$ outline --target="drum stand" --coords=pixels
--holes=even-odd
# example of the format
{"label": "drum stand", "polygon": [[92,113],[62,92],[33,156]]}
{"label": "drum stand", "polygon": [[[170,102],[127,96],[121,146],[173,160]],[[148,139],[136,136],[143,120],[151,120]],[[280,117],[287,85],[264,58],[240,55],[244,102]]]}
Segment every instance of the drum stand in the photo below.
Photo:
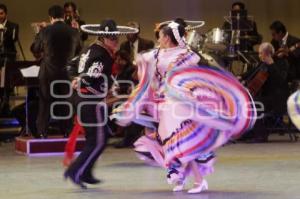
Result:
{"label": "drum stand", "polygon": [[[254,28],[249,26],[250,27],[241,29],[241,17],[240,13],[236,13],[236,16],[232,16],[232,14],[230,11],[230,16],[225,16],[224,19],[230,24],[230,28],[231,29],[227,30],[231,32],[230,41],[227,57],[229,58],[229,63],[228,65],[229,71],[234,73],[233,64],[234,61],[241,61],[244,63],[241,65],[242,69],[241,72],[242,74],[246,72],[248,70],[249,66],[253,65],[253,64],[246,55],[247,51],[247,50],[242,52],[240,49],[242,36],[241,35],[242,32],[250,31]],[[235,28],[233,20],[236,19],[236,26]],[[255,59],[254,63],[257,64],[257,62]],[[240,74],[234,74],[237,75],[242,75]],[[247,19],[249,18],[247,15]],[[243,39],[247,39],[246,37]]]}

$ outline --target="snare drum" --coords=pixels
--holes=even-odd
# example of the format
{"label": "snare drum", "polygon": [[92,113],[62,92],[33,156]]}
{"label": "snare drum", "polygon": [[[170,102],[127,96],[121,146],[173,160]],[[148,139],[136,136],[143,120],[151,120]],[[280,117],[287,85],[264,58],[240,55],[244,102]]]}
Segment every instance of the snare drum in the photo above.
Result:
{"label": "snare drum", "polygon": [[208,50],[219,51],[225,51],[227,48],[228,43],[227,38],[227,33],[223,30],[219,28],[214,28],[206,34],[206,38],[204,47],[208,49]]}

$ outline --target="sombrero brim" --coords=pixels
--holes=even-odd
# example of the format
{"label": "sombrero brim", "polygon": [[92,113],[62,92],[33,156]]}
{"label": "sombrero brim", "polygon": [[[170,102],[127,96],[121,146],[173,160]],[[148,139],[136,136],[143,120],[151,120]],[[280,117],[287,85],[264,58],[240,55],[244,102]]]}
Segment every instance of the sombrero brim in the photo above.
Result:
{"label": "sombrero brim", "polygon": [[[190,31],[201,28],[202,27],[205,25],[205,21],[198,21],[184,20],[187,25],[185,28],[186,31]],[[164,25],[166,25],[174,21],[169,20],[171,21],[166,21],[159,24],[159,26]]]}
{"label": "sombrero brim", "polygon": [[108,35],[120,35],[135,34],[139,32],[140,31],[136,28],[134,28],[126,26],[117,26],[117,31],[108,31],[100,30],[100,24],[85,24],[80,27],[82,31],[88,34],[93,35],[99,36]]}

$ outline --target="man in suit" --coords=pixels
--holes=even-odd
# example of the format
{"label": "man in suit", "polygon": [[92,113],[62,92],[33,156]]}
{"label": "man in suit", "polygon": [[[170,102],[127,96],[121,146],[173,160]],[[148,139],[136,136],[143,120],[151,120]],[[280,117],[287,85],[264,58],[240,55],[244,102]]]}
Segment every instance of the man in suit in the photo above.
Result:
{"label": "man in suit", "polygon": [[[1,54],[1,60],[3,60],[5,56],[9,62],[14,62],[16,59],[16,55],[17,51],[16,48],[15,43],[18,39],[19,28],[18,24],[12,22],[7,19],[7,8],[4,4],[0,4],[0,34],[4,33],[3,34],[3,38],[1,35],[1,49],[3,54]],[[1,66],[3,65],[3,61],[1,61]]]}
{"label": "man in suit", "polygon": [[[0,72],[2,68],[2,67],[6,65],[7,63],[11,63],[16,61],[16,56],[17,52],[15,44],[18,39],[19,28],[18,24],[12,22],[8,20],[7,15],[8,10],[7,9],[6,5],[2,4],[0,4]],[[7,85],[1,85],[0,96],[1,99],[0,110],[1,115],[5,115],[9,114],[9,93],[10,93],[12,89]]]}
{"label": "man in suit", "polygon": [[[123,42],[120,47],[120,50],[123,50],[129,53],[131,61],[135,66],[137,55],[138,53],[154,48],[154,43],[153,41],[142,38],[139,35],[140,31],[136,34],[131,34],[127,35],[127,41]],[[136,22],[129,22],[127,25],[130,27],[136,28],[140,30],[140,27],[138,23]]]}
{"label": "man in suit", "polygon": [[294,79],[300,79],[300,39],[290,34],[289,33],[283,23],[279,21],[275,21],[271,24],[270,28],[272,36],[272,40],[271,42],[276,52],[275,55],[278,58],[282,58],[287,60],[290,66],[288,78],[288,81],[292,81]]}
{"label": "man in suit", "polygon": [[[79,33],[64,22],[64,11],[62,7],[54,4],[54,6],[50,7],[48,11],[51,25],[44,28],[38,33],[35,39],[32,50],[37,53],[42,51],[43,55],[39,76],[39,109],[37,123],[37,129],[43,139],[47,137],[47,130],[50,118],[50,107],[53,102],[58,101],[57,97],[52,96],[50,89],[51,84],[54,84],[53,89],[53,93],[57,95],[67,95],[70,93],[69,86],[65,83],[55,83],[56,80],[68,81],[67,64],[81,48],[81,43]],[[72,119],[68,119],[60,120],[60,129],[65,136],[67,135],[72,125]],[[58,112],[61,117],[69,115],[70,111],[68,106],[55,106],[54,113]],[[64,97],[62,100],[67,101]]]}

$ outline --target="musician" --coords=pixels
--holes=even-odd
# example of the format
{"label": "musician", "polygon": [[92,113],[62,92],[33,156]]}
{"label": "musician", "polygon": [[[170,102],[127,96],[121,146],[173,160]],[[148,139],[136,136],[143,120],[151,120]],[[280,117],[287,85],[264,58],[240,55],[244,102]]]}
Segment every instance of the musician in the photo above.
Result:
{"label": "musician", "polygon": [[66,2],[64,5],[65,19],[65,23],[78,30],[79,31],[80,31],[81,40],[84,42],[85,41],[88,39],[88,34],[83,32],[80,30],[80,26],[85,24],[85,22],[80,18],[79,13],[77,7],[77,5],[73,2]]}
{"label": "musician", "polygon": [[[1,75],[1,70],[4,65],[8,63],[11,63],[16,61],[16,56],[17,52],[15,43],[16,43],[18,39],[19,29],[19,25],[8,20],[8,11],[6,5],[2,4],[0,4],[0,73]],[[10,112],[9,107],[9,95],[12,91],[12,89],[8,87],[10,86],[5,84],[5,88],[0,88],[0,99],[1,97],[0,111],[1,115],[9,115]]]}
{"label": "musician", "polygon": [[283,58],[288,60],[290,67],[288,80],[291,81],[294,79],[300,79],[300,39],[290,34],[289,33],[283,23],[279,21],[275,21],[271,24],[270,28],[272,36],[272,40],[271,42],[276,52],[275,54],[277,58]]}
{"label": "musician", "polygon": [[[138,81],[133,76],[133,75],[137,69],[132,65],[129,54],[125,51],[123,50],[119,50],[116,54],[115,65],[114,63],[115,69],[115,70],[113,74],[115,79],[118,81],[124,81],[124,80],[132,82],[132,84],[123,84],[119,82],[118,85],[117,91],[119,95],[129,95],[131,92],[133,88],[131,87],[137,85]],[[115,147],[117,148],[121,148],[132,147],[134,142],[140,137],[142,133],[143,127],[137,124],[132,124],[127,127],[123,128],[121,127],[117,127],[117,131],[121,131],[124,133],[124,137],[120,142],[116,143]],[[127,99],[120,99],[124,101]]]}
{"label": "musician", "polygon": [[[115,57],[115,63],[113,68],[113,72],[114,78],[118,81],[128,81],[133,82],[133,86],[134,85],[138,83],[133,80],[132,76],[136,69],[132,64],[130,60],[130,56],[127,51],[121,50],[120,50],[116,52]],[[118,94],[121,95],[127,95],[131,93],[131,89],[129,84],[125,84],[119,83]]]}
{"label": "musician", "polygon": [[[256,22],[248,18],[247,11],[244,3],[240,2],[236,2],[232,4],[231,10],[231,14],[230,14],[232,17],[231,22],[225,21],[223,25],[223,29],[227,32],[229,36],[228,39],[229,42],[233,42],[233,44],[238,44],[236,39],[240,36],[240,40],[239,44],[238,49],[242,52],[254,51],[253,46],[259,44],[262,40],[262,36],[258,33],[257,28]],[[237,17],[238,13],[240,15],[240,19],[238,24]],[[235,35],[239,29],[240,31],[240,35]],[[231,30],[233,29],[234,31]]]}
{"label": "musician", "polygon": [[[289,94],[288,89],[287,74],[288,76],[288,65],[286,61],[278,59],[272,59],[275,52],[273,46],[269,43],[262,43],[259,48],[259,55],[261,62],[259,66],[251,71],[247,72],[242,78],[246,86],[248,87],[255,81],[262,82],[255,85],[260,85],[257,91],[253,91],[250,88],[250,93],[256,93],[254,97],[255,101],[260,102],[264,105],[264,109],[263,113],[267,113],[278,116],[281,116],[286,113],[286,102]],[[263,119],[258,119],[254,127],[253,132],[253,142],[266,142],[268,138],[268,132],[263,122]],[[261,75],[263,73],[266,75]],[[261,115],[262,113],[257,114]]]}
{"label": "musician", "polygon": [[130,56],[132,62],[134,65],[137,57],[137,54],[143,51],[145,51],[154,48],[154,42],[150,40],[145,39],[140,37],[140,25],[136,22],[128,22],[127,26],[128,25],[130,27],[139,29],[139,32],[135,34],[133,34],[127,35],[127,41],[123,42],[120,47],[120,50],[124,50],[128,52]]}
{"label": "musician", "polygon": [[[69,61],[76,55],[76,51],[80,51],[81,45],[79,33],[64,23],[64,11],[62,7],[57,5],[55,5],[49,8],[48,12],[51,24],[40,31],[36,37],[33,46],[32,51],[36,53],[42,52],[43,54],[39,76],[39,109],[37,123],[37,128],[42,138],[47,138],[47,132],[50,116],[50,107],[53,102],[59,100],[51,96],[50,85],[57,80],[68,80],[68,76],[66,66]],[[65,95],[69,93],[69,86],[66,84],[58,84],[56,83],[54,87],[54,93],[57,95]],[[72,124],[71,120],[60,120],[60,129],[65,136],[66,136]],[[67,106],[62,106],[58,111],[64,116],[68,115],[70,110]],[[65,101],[67,99],[60,99]]]}
{"label": "musician", "polygon": [[18,39],[19,29],[19,25],[8,20],[8,16],[7,12],[8,12],[7,8],[4,4],[0,4],[0,33],[2,33],[2,29],[4,31],[3,38],[3,40],[1,36],[0,42],[1,50],[1,68],[3,65],[3,60],[5,56],[9,62],[13,62],[16,60],[16,56],[17,52],[15,43],[16,43]]}

